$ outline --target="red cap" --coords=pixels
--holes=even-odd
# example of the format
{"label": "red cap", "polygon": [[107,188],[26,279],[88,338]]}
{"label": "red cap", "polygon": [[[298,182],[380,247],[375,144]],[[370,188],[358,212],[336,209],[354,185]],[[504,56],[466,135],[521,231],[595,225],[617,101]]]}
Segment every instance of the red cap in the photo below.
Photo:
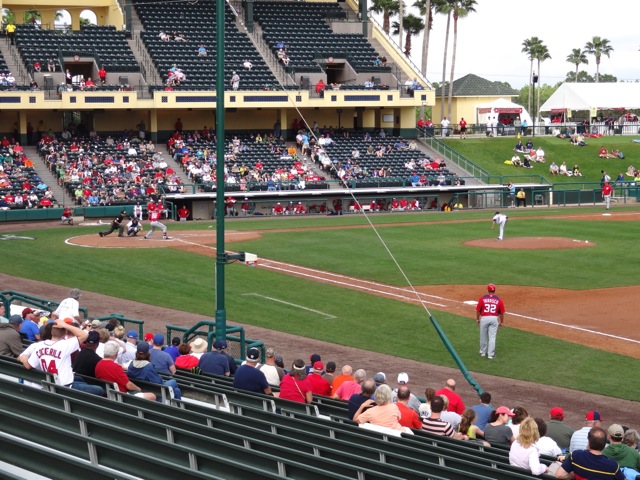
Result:
{"label": "red cap", "polygon": [[591,411],[586,414],[586,421],[603,421],[603,419],[598,411]]}
{"label": "red cap", "polygon": [[35,311],[33,309],[29,308],[24,308],[22,312],[22,317],[26,317],[26,315],[35,313]]}
{"label": "red cap", "polygon": [[497,287],[493,284],[489,284],[487,287],[488,291],[491,292],[495,292],[496,288]]}
{"label": "red cap", "polygon": [[154,334],[150,333],[148,333],[144,335],[144,341],[147,342],[152,341],[154,337]]}
{"label": "red cap", "polygon": [[564,419],[564,412],[562,408],[558,407],[552,407],[550,411],[550,417],[554,419],[560,419],[560,420]]}
{"label": "red cap", "polygon": [[313,363],[313,369],[319,371],[325,370],[324,369],[324,365],[322,361],[317,361]]}

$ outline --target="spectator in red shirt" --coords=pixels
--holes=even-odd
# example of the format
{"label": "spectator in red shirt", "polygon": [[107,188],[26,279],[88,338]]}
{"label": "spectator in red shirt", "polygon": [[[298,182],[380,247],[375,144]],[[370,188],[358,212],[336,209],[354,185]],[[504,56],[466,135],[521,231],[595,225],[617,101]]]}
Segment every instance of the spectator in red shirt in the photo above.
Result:
{"label": "spectator in red shirt", "polygon": [[324,365],[322,361],[317,361],[313,363],[313,367],[307,378],[310,385],[313,393],[318,395],[329,396],[330,394],[331,387],[328,381],[322,378],[322,373],[324,369]]}
{"label": "spectator in red shirt", "polygon": [[306,375],[306,368],[303,359],[296,359],[293,364],[290,372],[284,376],[280,384],[280,393],[279,398],[297,402],[310,404],[313,399],[313,393],[309,382]]}
{"label": "spectator in red shirt", "polygon": [[465,406],[463,401],[459,394],[455,393],[456,383],[454,379],[448,379],[445,384],[445,387],[435,392],[436,395],[445,395],[449,400],[448,411],[457,413],[458,415],[462,415],[465,410]]}
{"label": "spectator in red shirt", "polygon": [[411,428],[418,429],[422,428],[422,421],[419,416],[418,413],[407,405],[411,395],[410,388],[404,384],[397,389],[397,399],[396,404],[400,410],[401,416],[399,420],[400,425]]}
{"label": "spectator in red shirt", "polygon": [[103,358],[95,367],[96,378],[117,384],[120,392],[125,393],[132,392],[136,392],[135,395],[150,400],[156,400],[155,394],[148,392],[142,392],[138,386],[131,382],[121,366],[115,362],[119,350],[119,346],[113,342],[107,342],[104,348]]}

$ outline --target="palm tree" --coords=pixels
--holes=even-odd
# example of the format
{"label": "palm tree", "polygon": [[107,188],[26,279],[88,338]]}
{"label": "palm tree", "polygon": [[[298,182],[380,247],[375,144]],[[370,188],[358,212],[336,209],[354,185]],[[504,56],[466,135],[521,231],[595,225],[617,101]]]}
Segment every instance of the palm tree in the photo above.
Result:
{"label": "palm tree", "polygon": [[430,33],[433,25],[432,4],[432,0],[416,0],[413,5],[415,7],[419,9],[420,14],[424,16],[424,21],[425,29],[422,47],[421,67],[421,71],[424,77],[427,78],[427,65],[429,45]]}
{"label": "palm tree", "polygon": [[596,75],[595,79],[596,83],[599,82],[599,68],[602,55],[606,55],[610,59],[610,54],[613,50],[613,48],[610,44],[608,39],[599,37],[600,36],[594,36],[591,41],[588,41],[585,46],[585,53],[587,54],[594,55],[596,62]]}
{"label": "palm tree", "polygon": [[[476,0],[455,0],[452,4],[453,11],[454,29],[452,56],[450,78],[450,85],[453,85],[455,69],[457,46],[458,19],[466,17],[470,13],[475,11]],[[448,117],[451,122],[452,103],[453,89],[449,87],[448,98]]]}
{"label": "palm tree", "polygon": [[[412,46],[411,37],[419,34],[425,27],[424,23],[422,19],[412,14],[408,14],[403,20],[405,35],[406,35],[405,40],[404,51],[407,56],[410,55]],[[395,21],[393,23],[393,29],[392,33],[395,35],[400,35],[399,22]],[[403,41],[401,37],[399,41]]]}
{"label": "palm tree", "polygon": [[577,82],[579,72],[579,68],[580,64],[588,64],[588,60],[585,52],[578,48],[574,48],[571,53],[567,57],[567,62],[574,64],[576,67],[575,78]]}
{"label": "palm tree", "polygon": [[[538,81],[539,89],[542,85],[541,80],[541,63],[546,60],[551,58],[548,47],[541,42],[534,51],[534,57],[537,61],[538,73]],[[535,124],[535,118],[538,118],[539,111],[540,105],[540,97],[539,93],[537,97],[536,110],[534,120]]]}
{"label": "palm tree", "polygon": [[391,16],[397,14],[399,7],[398,0],[373,0],[369,11],[379,14],[383,14],[383,30],[388,36],[390,32],[390,20]]}
{"label": "palm tree", "polygon": [[532,87],[533,69],[534,55],[533,53],[537,47],[541,44],[541,40],[537,37],[532,37],[523,41],[522,46],[523,44],[522,52],[527,54],[530,61],[529,91],[528,102],[528,111],[531,112],[532,94]]}
{"label": "palm tree", "polygon": [[[446,67],[448,51],[448,45],[450,29],[451,18],[453,10],[453,3],[457,0],[437,0],[435,7],[435,12],[442,14],[447,16],[447,23],[445,36],[445,40],[443,60],[442,77],[441,100],[441,119],[445,118],[444,112],[445,96],[445,90],[444,88],[446,80]],[[453,85],[449,84],[449,89],[451,89]]]}

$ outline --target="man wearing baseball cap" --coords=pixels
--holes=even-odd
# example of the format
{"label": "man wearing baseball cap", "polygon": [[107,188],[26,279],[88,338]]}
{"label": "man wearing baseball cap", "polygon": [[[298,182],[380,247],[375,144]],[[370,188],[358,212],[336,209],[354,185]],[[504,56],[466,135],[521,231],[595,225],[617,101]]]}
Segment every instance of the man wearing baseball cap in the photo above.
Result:
{"label": "man wearing baseball cap", "polygon": [[547,436],[554,440],[558,444],[559,448],[565,451],[569,449],[571,438],[575,430],[563,422],[565,415],[563,409],[559,407],[553,407],[550,411],[550,419],[547,423]]}
{"label": "man wearing baseball cap", "polygon": [[30,308],[25,308],[22,312],[23,321],[20,328],[20,333],[25,334],[28,340],[33,342],[40,340],[40,333],[39,328],[35,320],[35,311]]}
{"label": "man wearing baseball cap", "polygon": [[216,340],[214,343],[214,347],[213,351],[205,353],[201,356],[198,365],[203,372],[218,375],[230,376],[230,372],[229,363],[222,350],[227,347],[227,342]]}
{"label": "man wearing baseball cap", "polygon": [[234,376],[233,384],[234,388],[245,390],[257,393],[263,393],[268,395],[272,395],[271,387],[267,381],[265,375],[256,367],[260,359],[260,349],[251,346],[247,351],[245,364],[240,366],[237,370]]}
{"label": "man wearing baseball cap", "polygon": [[603,455],[603,451],[605,447],[607,438],[607,434],[601,427],[595,426],[590,428],[587,434],[587,448],[576,450],[566,457],[556,472],[556,478],[561,479],[568,479],[599,480],[604,479],[621,480],[625,480],[625,475],[615,461]]}
{"label": "man wearing baseball cap", "polygon": [[595,427],[601,427],[603,419],[598,411],[591,411],[586,414],[585,421],[585,426],[579,430],[575,431],[571,438],[569,449],[570,452],[587,449],[588,445],[588,435],[590,430]]}
{"label": "man wearing baseball cap", "polygon": [[16,358],[22,353],[24,349],[19,331],[24,319],[19,315],[11,315],[7,323],[0,323],[0,355]]}
{"label": "man wearing baseball cap", "polygon": [[150,361],[158,373],[163,373],[172,375],[175,374],[176,370],[173,359],[170,355],[163,351],[162,346],[164,345],[165,341],[164,335],[160,334],[155,334],[153,340],[153,345],[150,351]]}
{"label": "man wearing baseball cap", "polygon": [[324,365],[322,361],[316,361],[313,365],[311,372],[307,375],[307,379],[311,385],[311,389],[314,394],[325,396],[329,396],[331,388],[329,382],[322,378],[322,374],[324,370]]}
{"label": "man wearing baseball cap", "polygon": [[496,287],[493,283],[487,286],[488,293],[480,298],[476,307],[476,317],[477,323],[480,327],[480,349],[479,353],[482,357],[486,356],[490,359],[495,358],[495,347],[498,328],[503,325],[504,321],[505,306],[501,298],[495,294]]}
{"label": "man wearing baseball cap", "polygon": [[[640,451],[622,443],[624,436],[624,429],[618,424],[612,424],[607,431],[609,437],[610,443],[602,452],[603,455],[616,461],[620,467],[625,467],[634,470],[635,472],[631,478],[634,478],[640,474]],[[629,472],[625,471],[625,473],[629,478]]]}

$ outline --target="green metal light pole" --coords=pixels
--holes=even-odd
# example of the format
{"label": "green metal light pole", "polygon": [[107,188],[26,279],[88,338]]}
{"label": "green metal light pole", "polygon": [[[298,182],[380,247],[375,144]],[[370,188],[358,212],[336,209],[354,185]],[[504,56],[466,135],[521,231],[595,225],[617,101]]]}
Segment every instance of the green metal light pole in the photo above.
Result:
{"label": "green metal light pole", "polygon": [[216,26],[217,30],[216,41],[216,135],[216,310],[215,315],[216,339],[223,340],[226,334],[225,283],[225,265],[227,260],[224,241],[225,229],[224,223],[225,215],[225,184],[224,163],[225,143],[224,112],[225,104],[224,93],[225,89],[224,64],[224,56],[225,0],[216,0]]}

